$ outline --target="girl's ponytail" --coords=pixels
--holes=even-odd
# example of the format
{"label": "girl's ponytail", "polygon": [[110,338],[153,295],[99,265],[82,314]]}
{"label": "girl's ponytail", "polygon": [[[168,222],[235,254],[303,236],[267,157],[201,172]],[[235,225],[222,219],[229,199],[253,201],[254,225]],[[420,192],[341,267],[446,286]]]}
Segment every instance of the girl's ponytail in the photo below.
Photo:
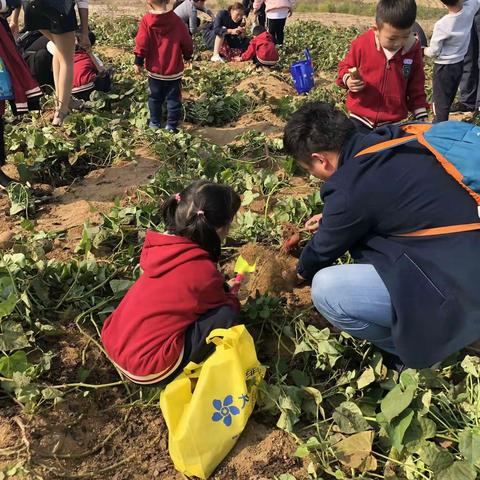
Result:
{"label": "girl's ponytail", "polygon": [[240,197],[228,186],[202,180],[191,183],[184,191],[170,197],[166,202],[163,209],[163,214],[165,225],[169,233],[189,238],[207,252],[215,263],[219,260],[221,251],[221,241],[216,230],[229,226],[238,210],[241,203]]}

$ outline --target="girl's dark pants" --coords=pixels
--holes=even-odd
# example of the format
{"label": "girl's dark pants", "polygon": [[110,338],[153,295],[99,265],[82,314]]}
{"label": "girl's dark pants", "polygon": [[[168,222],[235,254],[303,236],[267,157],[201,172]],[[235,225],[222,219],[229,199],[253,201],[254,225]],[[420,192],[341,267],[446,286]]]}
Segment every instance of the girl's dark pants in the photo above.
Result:
{"label": "girl's dark pants", "polygon": [[237,314],[230,306],[222,306],[209,311],[199,317],[199,319],[188,328],[185,335],[184,356],[181,363],[173,373],[166,378],[156,384],[148,385],[150,387],[160,387],[166,385],[177,377],[182,371],[185,366],[191,361],[199,363],[212,354],[215,348],[215,344],[207,344],[206,339],[212,331],[218,328],[228,329],[237,324]]}
{"label": "girl's dark pants", "polygon": [[267,27],[269,32],[272,36],[274,41],[277,45],[283,45],[284,39],[284,31],[286,23],[286,19],[271,19],[267,18]]}
{"label": "girl's dark pants", "polygon": [[161,128],[163,117],[163,107],[166,102],[167,109],[167,125],[173,128],[177,128],[181,122],[182,114],[181,89],[181,79],[175,80],[161,80],[148,77],[149,87],[149,92],[148,105],[150,113],[150,126]]}
{"label": "girl's dark pants", "polygon": [[461,81],[463,70],[463,61],[455,64],[434,64],[433,83],[433,100],[435,117],[434,118],[434,123],[448,121],[450,109],[454,100]]}

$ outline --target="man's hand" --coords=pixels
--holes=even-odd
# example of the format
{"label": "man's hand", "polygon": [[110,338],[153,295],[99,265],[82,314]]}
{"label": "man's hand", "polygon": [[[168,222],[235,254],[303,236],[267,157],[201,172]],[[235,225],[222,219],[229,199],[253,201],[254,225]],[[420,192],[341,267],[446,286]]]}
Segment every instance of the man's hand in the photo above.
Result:
{"label": "man's hand", "polygon": [[323,214],[317,214],[312,217],[306,222],[304,226],[305,230],[312,233],[317,231],[319,227],[319,223],[323,216]]}
{"label": "man's hand", "polygon": [[346,82],[346,85],[349,90],[349,91],[354,92],[354,93],[359,92],[364,89],[366,84],[365,83],[362,79],[354,79],[351,77],[349,77]]}
{"label": "man's hand", "polygon": [[136,75],[142,75],[144,70],[144,67],[140,65],[135,64],[134,67],[134,68]]}

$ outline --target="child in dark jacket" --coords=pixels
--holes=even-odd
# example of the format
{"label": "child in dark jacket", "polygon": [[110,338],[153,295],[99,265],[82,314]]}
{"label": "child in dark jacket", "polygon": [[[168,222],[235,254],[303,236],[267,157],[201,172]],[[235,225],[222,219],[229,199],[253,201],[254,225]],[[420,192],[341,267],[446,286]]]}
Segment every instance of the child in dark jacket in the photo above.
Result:
{"label": "child in dark jacket", "polygon": [[418,121],[427,117],[427,104],[425,90],[425,77],[422,52],[420,44],[411,31],[416,17],[416,0],[380,0],[377,6],[376,17],[376,26],[353,41],[347,56],[339,64],[337,84],[348,89],[346,105],[351,119],[360,129],[368,131],[382,125],[400,122],[406,119],[410,111]]}
{"label": "child in dark jacket", "polygon": [[189,61],[193,54],[193,42],[185,23],[172,11],[167,11],[168,0],[148,0],[147,3],[152,10],[142,18],[136,38],[135,55],[135,67],[137,74],[141,74],[144,68],[147,70],[149,86],[149,97],[148,104],[150,112],[150,119],[149,126],[156,129],[161,127],[163,104],[167,103],[167,121],[165,129],[176,133],[182,117],[181,88],[181,80],[184,69],[184,59]]}
{"label": "child in dark jacket", "polygon": [[143,273],[127,293],[117,308],[105,322],[101,336],[107,354],[117,368],[136,384],[147,384],[166,383],[174,378],[189,361],[200,362],[213,350],[205,341],[211,331],[217,328],[229,328],[235,324],[240,307],[237,297],[229,289],[238,286],[234,279],[227,285],[223,276],[217,269],[216,264],[220,257],[222,240],[227,236],[230,226],[240,206],[240,198],[230,187],[205,181],[196,181],[167,201],[164,208],[164,217],[167,233],[162,234],[151,231],[147,233],[140,261]]}
{"label": "child in dark jacket", "polygon": [[253,37],[250,42],[248,48],[241,56],[234,59],[237,61],[246,61],[253,60],[256,65],[271,67],[276,65],[279,59],[279,55],[274,41],[270,33],[262,26],[257,26],[252,30]]}

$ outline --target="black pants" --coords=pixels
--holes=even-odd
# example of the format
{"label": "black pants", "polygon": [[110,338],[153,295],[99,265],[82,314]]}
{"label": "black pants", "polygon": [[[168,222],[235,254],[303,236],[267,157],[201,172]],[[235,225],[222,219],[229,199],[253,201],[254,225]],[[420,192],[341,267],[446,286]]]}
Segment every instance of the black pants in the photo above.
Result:
{"label": "black pants", "polygon": [[448,120],[451,106],[455,98],[462,77],[463,67],[463,62],[445,65],[441,64],[434,64],[433,83],[433,95],[434,119],[434,123],[442,122]]}
{"label": "black pants", "polygon": [[464,60],[464,66],[462,79],[460,85],[460,102],[465,105],[472,108],[480,109],[480,48],[479,44],[480,34],[480,10],[476,15],[474,21],[471,34],[471,38],[469,48]]}
{"label": "black pants", "polygon": [[185,335],[184,353],[183,360],[174,372],[160,382],[146,386],[153,387],[157,387],[166,385],[178,376],[186,365],[191,361],[199,363],[212,354],[215,348],[215,344],[207,344],[206,339],[212,331],[218,328],[228,329],[237,324],[237,314],[231,307],[223,306],[212,310],[204,314],[193,324],[189,327]]}
{"label": "black pants", "polygon": [[274,41],[277,45],[283,45],[284,39],[284,31],[286,23],[286,19],[267,19],[267,27],[269,32],[272,36]]}
{"label": "black pants", "polygon": [[177,80],[160,80],[149,77],[148,79],[150,92],[149,93],[148,103],[150,114],[150,126],[161,128],[163,121],[163,109],[165,102],[167,109],[167,126],[174,128],[178,127],[180,123],[182,115],[181,88],[181,79]]}

